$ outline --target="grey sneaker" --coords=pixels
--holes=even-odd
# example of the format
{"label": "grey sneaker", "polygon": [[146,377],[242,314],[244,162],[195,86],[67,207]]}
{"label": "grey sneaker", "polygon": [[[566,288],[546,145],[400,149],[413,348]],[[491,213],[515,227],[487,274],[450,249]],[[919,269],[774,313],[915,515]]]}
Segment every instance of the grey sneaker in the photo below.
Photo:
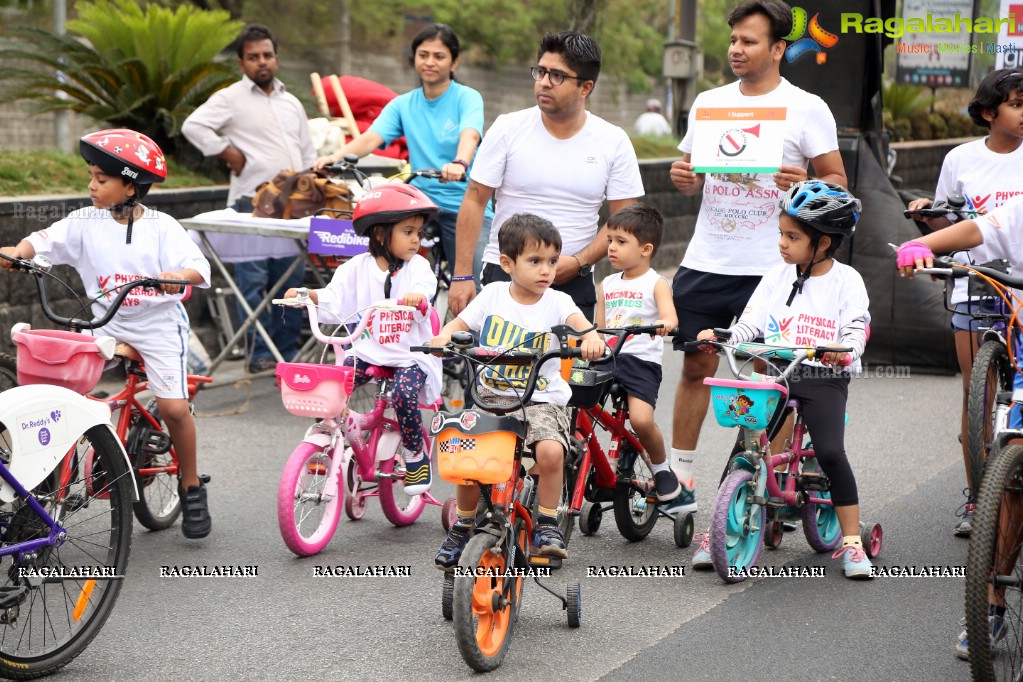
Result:
{"label": "grey sneaker", "polygon": [[971,500],[963,505],[963,510],[960,516],[960,520],[956,525],[953,532],[954,536],[958,537],[969,538],[971,534],[972,524],[972,520],[974,515],[975,505]]}
{"label": "grey sneaker", "polygon": [[[1004,625],[1004,617],[996,615],[992,613],[988,616],[990,631],[990,640],[992,648],[998,644],[1006,635],[1007,631]],[[958,637],[955,646],[955,652],[957,657],[963,660],[969,661],[969,648],[967,631],[965,628]],[[965,626],[965,617],[960,621],[960,625]]]}

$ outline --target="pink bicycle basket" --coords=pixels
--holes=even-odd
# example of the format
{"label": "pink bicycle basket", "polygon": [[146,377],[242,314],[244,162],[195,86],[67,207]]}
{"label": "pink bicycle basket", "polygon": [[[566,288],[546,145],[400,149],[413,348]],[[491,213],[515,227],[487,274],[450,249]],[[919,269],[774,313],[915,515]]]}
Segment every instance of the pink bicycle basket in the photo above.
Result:
{"label": "pink bicycle basket", "polygon": [[327,418],[339,416],[346,406],[348,397],[354,389],[354,368],[349,366],[341,366],[305,363],[278,363],[275,372],[282,395],[282,401],[286,410],[292,414],[300,417]]}
{"label": "pink bicycle basket", "polygon": [[17,345],[17,374],[19,384],[44,384],[60,386],[82,394],[90,392],[98,383],[106,361],[100,353],[95,337],[83,334],[59,330],[44,330],[27,329],[13,332],[12,337]]}

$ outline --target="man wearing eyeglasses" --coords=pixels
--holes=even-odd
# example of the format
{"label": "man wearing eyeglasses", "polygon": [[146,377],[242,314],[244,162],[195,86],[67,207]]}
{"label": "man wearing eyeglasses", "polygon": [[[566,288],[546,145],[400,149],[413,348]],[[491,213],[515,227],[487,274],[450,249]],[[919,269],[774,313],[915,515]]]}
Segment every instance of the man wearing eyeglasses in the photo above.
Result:
{"label": "man wearing eyeglasses", "polygon": [[496,210],[489,242],[483,257],[482,284],[510,280],[499,264],[498,235],[505,220],[518,213],[532,213],[550,220],[558,229],[564,241],[552,287],[569,294],[587,318],[592,320],[596,299],[592,268],[608,252],[605,231],[599,224],[598,212],[606,199],[611,213],[636,201],[644,192],[636,155],[626,131],[586,111],[585,103],[595,86],[601,63],[601,49],[593,38],[573,31],[544,35],[538,51],[537,65],[531,68],[537,107],[499,116],[485,136],[477,154],[468,187],[457,218],[455,274],[449,292],[449,306],[454,315],[460,313],[476,293],[472,281],[472,259],[479,236],[485,207],[492,197],[496,197]]}

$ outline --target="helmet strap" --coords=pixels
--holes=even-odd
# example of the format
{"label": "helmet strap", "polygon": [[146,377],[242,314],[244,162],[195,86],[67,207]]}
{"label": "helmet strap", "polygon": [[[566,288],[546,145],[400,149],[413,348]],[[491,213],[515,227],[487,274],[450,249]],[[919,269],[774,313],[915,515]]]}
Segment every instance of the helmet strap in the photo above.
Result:
{"label": "helmet strap", "polygon": [[826,257],[818,261],[813,260],[817,256],[818,243],[814,243],[809,265],[802,272],[796,264],[797,277],[792,286],[792,289],[786,302],[786,307],[790,307],[796,295],[802,293],[803,287],[806,281],[810,277],[814,266],[823,262],[828,259]]}
{"label": "helmet strap", "polygon": [[384,298],[390,298],[391,288],[393,275],[400,270],[402,264],[400,260],[394,259],[389,253],[387,258],[389,265],[387,275],[384,285]]}
{"label": "helmet strap", "polygon": [[132,195],[123,202],[110,208],[112,215],[116,217],[120,216],[123,217],[124,212],[128,211],[127,219],[126,244],[131,244],[131,240],[135,209],[138,204],[137,196]]}

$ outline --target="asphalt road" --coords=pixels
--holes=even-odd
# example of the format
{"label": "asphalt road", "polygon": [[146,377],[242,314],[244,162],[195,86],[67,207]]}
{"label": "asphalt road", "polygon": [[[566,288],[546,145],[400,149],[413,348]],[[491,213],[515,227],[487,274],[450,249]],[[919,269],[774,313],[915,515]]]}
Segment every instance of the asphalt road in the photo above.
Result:
{"label": "asphalt road", "polygon": [[[476,677],[459,657],[451,624],[440,615],[441,574],[432,567],[432,558],[443,537],[439,507],[428,507],[418,522],[400,530],[389,525],[374,500],[361,522],[341,521],[334,539],[318,557],[297,559],[282,544],[276,522],[276,489],[285,460],[309,423],[285,412],[270,377],[235,386],[227,380],[238,365],[228,363],[217,388],[201,392],[197,405],[201,467],[214,477],[209,487],[214,531],[205,541],[185,541],[177,527],[156,534],[136,527],[128,578],[110,621],[89,648],[60,675],[68,679],[189,679],[204,680],[324,678],[410,680],[462,680]],[[562,591],[571,579],[582,583],[583,627],[569,630],[559,602],[528,582],[511,649],[501,668],[486,679],[598,680],[650,679],[913,680],[966,680],[969,669],[951,651],[962,610],[963,578],[881,578],[857,583],[842,577],[839,561],[812,551],[798,531],[786,535],[782,548],[762,554],[760,565],[822,566],[827,575],[816,578],[756,578],[739,585],[726,585],[712,573],[692,573],[687,565],[695,548],[676,549],[668,522],[660,522],[645,542],[630,544],[620,537],[609,512],[597,536],[574,535],[569,562],[548,582]],[[964,481],[957,440],[959,378],[915,375],[910,378],[865,378],[852,381],[847,447],[858,482],[864,520],[882,522],[886,539],[877,565],[965,565],[967,543],[951,535]],[[707,417],[696,461],[700,530],[733,435]],[[586,578],[587,566],[686,565],[686,575],[676,578]],[[258,578],[160,578],[160,566],[257,565]],[[382,578],[313,577],[317,565],[410,565],[409,577]],[[674,382],[662,384],[657,416],[668,435]],[[665,377],[678,377],[680,357],[666,354]],[[434,493],[443,500],[452,486],[437,480]]]}

